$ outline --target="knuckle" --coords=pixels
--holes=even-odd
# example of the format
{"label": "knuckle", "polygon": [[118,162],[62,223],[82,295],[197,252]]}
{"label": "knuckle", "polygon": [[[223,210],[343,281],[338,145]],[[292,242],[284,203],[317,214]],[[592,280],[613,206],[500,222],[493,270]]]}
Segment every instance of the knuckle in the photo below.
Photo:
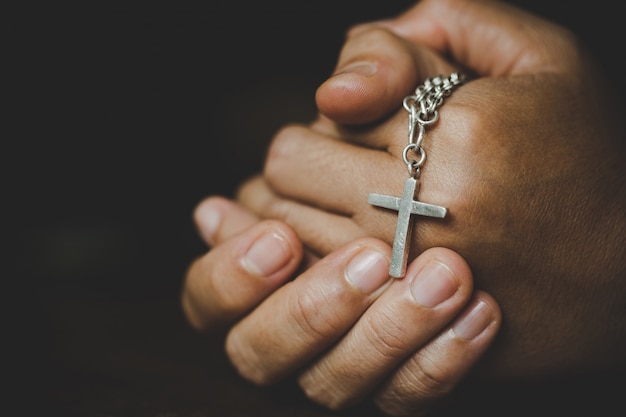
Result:
{"label": "knuckle", "polygon": [[210,315],[217,312],[232,309],[232,307],[228,307],[228,303],[223,301],[218,286],[213,278],[213,265],[208,254],[204,257],[194,260],[188,271],[185,281],[183,295],[186,302],[189,308],[193,307],[194,310],[204,310],[205,315]]}
{"label": "knuckle", "polygon": [[204,317],[198,304],[194,297],[190,292],[188,288],[184,288],[181,295],[181,306],[184,317],[186,321],[190,326],[193,329],[198,332],[205,332],[210,330],[210,322]]}
{"label": "knuckle", "polygon": [[329,334],[333,334],[338,327],[328,313],[328,309],[322,307],[332,305],[322,287],[314,290],[308,288],[296,290],[295,296],[290,298],[288,310],[289,316],[293,322],[297,331],[298,337],[305,341],[311,342],[326,339]]}
{"label": "knuckle", "polygon": [[272,178],[275,173],[275,167],[279,162],[285,158],[289,158],[298,155],[299,149],[299,144],[307,130],[304,126],[297,124],[288,124],[288,125],[281,127],[273,137],[268,150],[264,168],[264,174],[266,178]]}
{"label": "knuckle", "polygon": [[410,416],[413,417],[426,416],[430,415],[431,405],[427,404],[410,404],[404,403],[399,399],[388,398],[382,401],[377,398],[374,401],[376,407],[386,415],[393,417],[406,417]]}
{"label": "knuckle", "polygon": [[262,210],[262,215],[266,218],[278,219],[290,224],[290,219],[295,216],[293,213],[293,204],[285,200],[279,199],[272,199],[267,201]]}
{"label": "knuckle", "polygon": [[393,415],[401,415],[406,412],[414,413],[427,408],[450,393],[454,387],[454,377],[450,370],[445,367],[439,366],[436,358],[430,358],[425,355],[418,353],[409,360],[404,367],[398,370],[385,390],[378,394],[375,399],[376,404],[381,410]]}
{"label": "knuckle", "polygon": [[351,406],[354,402],[349,394],[345,392],[340,385],[331,384],[332,378],[323,377],[321,378],[308,374],[303,378],[301,377],[298,381],[300,387],[309,400],[328,409],[337,411]]}
{"label": "knuckle", "polygon": [[368,345],[372,347],[372,354],[377,356],[379,360],[380,357],[394,359],[404,356],[411,349],[410,342],[411,338],[406,329],[402,327],[402,323],[392,311],[383,310],[374,317],[368,316],[363,318],[364,334],[368,341]]}
{"label": "knuckle", "polygon": [[[262,181],[259,177],[255,176],[246,179],[241,182],[236,189],[236,201],[241,204],[243,204],[248,207],[252,206],[253,207],[258,198],[258,194],[262,189]],[[261,194],[264,196],[266,194]]]}
{"label": "knuckle", "polygon": [[221,321],[227,322],[247,308],[246,299],[241,297],[239,292],[233,291],[228,280],[218,278],[223,276],[210,253],[194,261],[190,268],[185,281],[183,295],[187,307],[186,311],[193,311],[197,317],[194,321],[202,328],[209,328]]}
{"label": "knuckle", "polygon": [[212,307],[211,309],[223,315],[229,316],[236,313],[242,309],[241,300],[231,291],[224,287],[226,280],[214,279],[220,274],[215,274],[215,267],[211,258],[207,256],[200,261],[202,263],[198,266],[204,271],[200,274],[204,279],[195,281],[195,292],[198,297],[208,301]]}
{"label": "knuckle", "polygon": [[[457,102],[449,102],[442,111],[454,112],[454,117],[446,117],[448,124],[446,128],[455,131],[463,130],[468,133],[462,139],[455,136],[450,136],[450,140],[454,140],[463,154],[475,154],[482,150],[484,146],[484,137],[495,133],[494,131],[505,127],[505,122],[500,120],[501,116],[499,110],[495,109],[486,117],[480,106],[485,104],[479,103],[475,105]],[[447,136],[447,131],[442,133]]]}
{"label": "knuckle", "polygon": [[[437,358],[433,358],[421,353],[419,353],[412,358],[412,366],[406,367],[406,373],[404,376],[405,381],[411,392],[417,393],[418,397],[427,398],[439,398],[444,396],[450,392],[453,388],[453,376],[450,369],[444,366],[440,366]],[[411,380],[414,383],[410,384]]]}
{"label": "knuckle", "polygon": [[313,393],[304,389],[305,396],[311,401],[330,410],[337,411],[347,408],[352,404],[347,398],[334,393],[324,393],[323,395],[318,392]]}
{"label": "knuckle", "polygon": [[251,347],[255,344],[243,339],[236,331],[231,331],[227,336],[225,344],[225,348],[226,354],[232,364],[240,375],[245,379],[257,385],[264,386],[269,385],[275,381],[274,374],[269,371],[264,365],[263,367],[264,362],[256,350]]}

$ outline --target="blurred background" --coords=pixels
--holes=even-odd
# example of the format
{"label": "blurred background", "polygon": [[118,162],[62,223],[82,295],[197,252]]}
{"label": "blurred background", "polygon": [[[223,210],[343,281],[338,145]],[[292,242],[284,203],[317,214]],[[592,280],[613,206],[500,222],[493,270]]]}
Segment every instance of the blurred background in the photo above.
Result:
{"label": "blurred background", "polygon": [[[189,261],[207,251],[192,225],[191,214],[195,205],[208,194],[231,195],[239,182],[261,169],[267,145],[282,124],[312,121],[316,113],[314,94],[317,86],[332,73],[347,28],[356,23],[393,16],[408,7],[413,1],[349,1],[333,2],[331,7],[309,2],[280,6],[264,2],[248,5],[236,2],[203,12],[183,11],[160,13],[109,12],[79,16],[62,14],[29,16],[25,25],[15,24],[15,39],[26,42],[17,50],[16,74],[24,79],[11,110],[22,115],[7,121],[18,124],[17,144],[24,159],[11,178],[17,196],[9,206],[11,248],[18,248],[9,260],[18,273],[8,278],[24,287],[13,294],[10,330],[15,330],[14,387],[18,388],[15,398],[25,415],[106,416],[129,415],[250,415],[260,404],[279,413],[295,405],[269,391],[257,390],[238,380],[222,356],[220,343],[189,331],[182,317],[177,299]],[[624,89],[618,67],[616,15],[602,13],[602,3],[593,2],[593,14],[585,3],[515,1],[530,9],[572,28],[589,41],[615,77],[617,87]],[[224,386],[245,394],[246,402],[225,393]]]}

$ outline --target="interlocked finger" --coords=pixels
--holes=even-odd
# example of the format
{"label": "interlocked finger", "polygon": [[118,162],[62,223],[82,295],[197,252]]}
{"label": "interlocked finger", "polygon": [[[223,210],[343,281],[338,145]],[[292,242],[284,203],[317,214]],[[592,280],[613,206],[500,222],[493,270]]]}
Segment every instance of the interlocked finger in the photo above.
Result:
{"label": "interlocked finger", "polygon": [[390,415],[420,415],[438,406],[440,401],[453,391],[460,382],[476,364],[493,340],[501,324],[501,311],[493,298],[481,291],[477,291],[464,309],[454,322],[445,328],[431,341],[402,364],[375,394],[375,402],[381,410]]}
{"label": "interlocked finger", "polygon": [[[190,265],[183,283],[181,298],[183,310],[190,324],[198,330],[206,331],[225,327],[257,305],[269,294],[291,277],[298,268],[303,257],[302,244],[291,227],[282,222],[274,220],[259,221],[252,215],[234,203],[222,198],[210,198],[201,204],[195,212],[196,220],[201,234],[212,247],[210,251],[197,259]],[[241,228],[250,224],[243,232]]]}
{"label": "interlocked finger", "polygon": [[[334,409],[342,408],[355,404],[373,392],[407,360],[417,354],[434,361],[435,365],[446,366],[431,350],[421,350],[435,340],[440,333],[466,305],[472,293],[472,278],[468,265],[457,255],[448,249],[434,248],[425,252],[410,266],[404,279],[394,281],[387,291],[376,301],[333,349],[309,366],[299,377],[299,383],[310,398],[319,403]],[[456,362],[450,371],[456,374],[466,372],[466,366]],[[479,323],[484,329],[485,323]],[[450,379],[451,383],[457,380]]]}
{"label": "interlocked finger", "polygon": [[252,312],[230,330],[226,343],[227,354],[242,376],[258,384],[270,384],[300,369],[335,343],[348,331],[371,304],[385,289],[390,278],[388,274],[390,247],[379,240],[366,238],[352,242],[322,259],[294,280],[283,286],[269,297]]}

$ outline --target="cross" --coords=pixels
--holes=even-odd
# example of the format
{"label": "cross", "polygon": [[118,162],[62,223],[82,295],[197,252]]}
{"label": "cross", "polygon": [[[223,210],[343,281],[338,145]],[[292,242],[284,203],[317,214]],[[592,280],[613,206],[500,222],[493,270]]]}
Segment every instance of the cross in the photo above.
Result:
{"label": "cross", "polygon": [[410,242],[412,221],[411,214],[417,214],[431,217],[444,218],[447,213],[447,209],[442,207],[413,200],[414,198],[417,186],[416,178],[410,177],[405,181],[403,193],[401,198],[386,195],[371,193],[368,198],[368,203],[377,206],[398,211],[398,219],[395,234],[389,273],[393,278],[402,278],[405,274],[408,255],[408,242]]}

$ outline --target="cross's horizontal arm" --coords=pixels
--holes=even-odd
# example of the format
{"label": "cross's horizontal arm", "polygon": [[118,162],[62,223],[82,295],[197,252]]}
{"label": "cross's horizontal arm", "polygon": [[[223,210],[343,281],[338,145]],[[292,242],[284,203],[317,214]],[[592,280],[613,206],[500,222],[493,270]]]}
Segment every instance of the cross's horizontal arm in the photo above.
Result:
{"label": "cross's horizontal arm", "polygon": [[434,205],[417,201],[413,201],[412,204],[411,213],[426,216],[440,218],[444,218],[447,213],[447,209],[444,207]]}

